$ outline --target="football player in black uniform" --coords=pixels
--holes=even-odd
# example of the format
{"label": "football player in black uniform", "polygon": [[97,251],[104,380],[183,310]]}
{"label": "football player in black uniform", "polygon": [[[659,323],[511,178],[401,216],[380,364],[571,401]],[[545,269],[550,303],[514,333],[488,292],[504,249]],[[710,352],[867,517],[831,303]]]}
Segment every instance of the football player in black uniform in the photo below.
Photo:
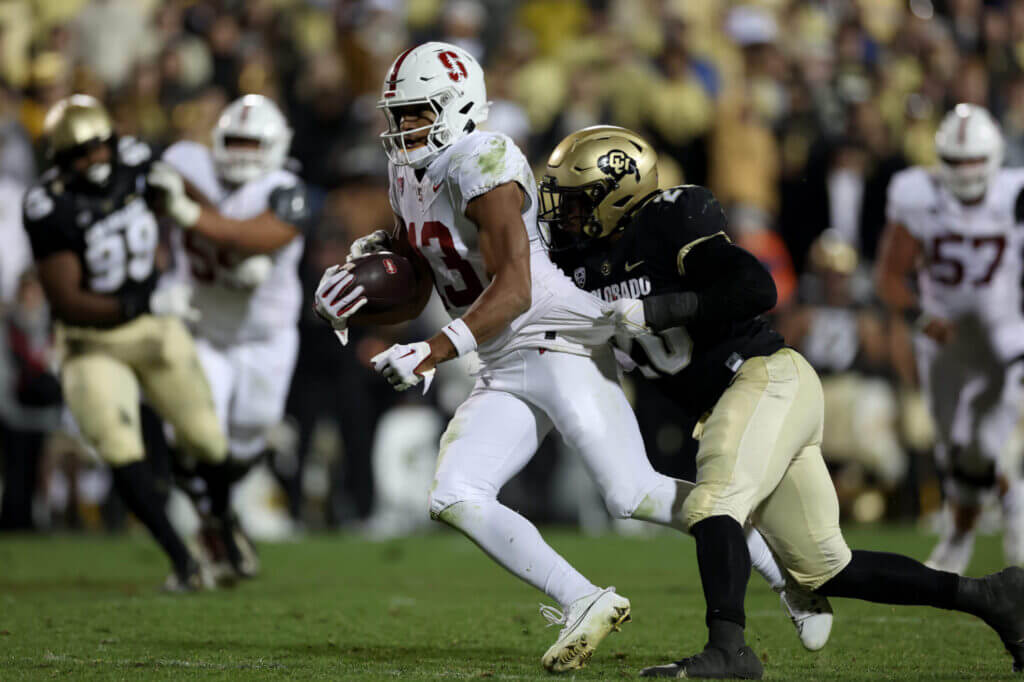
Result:
{"label": "football player in black uniform", "polygon": [[1014,567],[978,580],[933,570],[906,556],[868,551],[850,551],[840,531],[838,501],[820,451],[823,417],[822,386],[810,365],[758,316],[774,306],[776,295],[771,276],[751,254],[729,242],[723,211],[709,190],[695,185],[658,190],[655,152],[640,136],[621,128],[598,126],[570,134],[551,154],[540,188],[541,212],[557,262],[577,284],[614,303],[620,327],[630,338],[629,358],[673,400],[700,418],[695,434],[699,441],[696,484],[678,513],[696,540],[699,569],[707,603],[708,644],[702,652],[674,663],[644,669],[644,676],[760,679],[763,665],[744,641],[744,597],[751,566],[741,525],[751,518],[787,570],[789,579],[821,596],[850,597],[885,603],[927,605],[975,614],[996,630],[1020,671],[1024,665],[1024,569]]}
{"label": "football player in black uniform", "polygon": [[227,445],[215,413],[208,384],[198,362],[193,341],[179,317],[191,314],[187,290],[173,286],[154,293],[158,272],[154,265],[159,226],[145,199],[151,152],[143,142],[115,135],[110,118],[100,103],[91,97],[76,94],[56,104],[47,114],[44,128],[53,165],[24,196],[23,213],[40,278],[54,314],[61,353],[61,380],[65,399],[84,438],[112,468],[115,487],[133,513],[141,520],[171,559],[174,570],[165,586],[170,591],[194,590],[204,583],[199,567],[170,524],[164,510],[165,495],[159,494],[149,469],[143,463],[145,452],[140,428],[139,403],[142,392],[159,415],[174,426],[178,439],[194,457],[207,462],[224,461]]}

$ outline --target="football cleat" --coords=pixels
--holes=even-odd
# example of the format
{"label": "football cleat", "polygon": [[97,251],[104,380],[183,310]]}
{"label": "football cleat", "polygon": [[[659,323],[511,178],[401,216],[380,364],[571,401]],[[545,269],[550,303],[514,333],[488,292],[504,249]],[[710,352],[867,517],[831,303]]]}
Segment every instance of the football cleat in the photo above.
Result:
{"label": "football cleat", "polygon": [[979,579],[965,579],[972,583],[970,591],[975,602],[971,607],[971,611],[996,631],[1005,647],[1013,658],[1013,672],[1024,672],[1024,568],[1010,567]]}
{"label": "football cleat", "polygon": [[748,646],[744,646],[731,654],[722,649],[708,645],[700,654],[668,664],[644,668],[640,673],[641,677],[693,678],[720,679],[761,679],[763,675],[763,666],[754,651]]}
{"label": "football cleat", "polygon": [[238,522],[237,518],[233,514],[225,524],[223,532],[223,539],[228,561],[239,578],[248,579],[256,577],[260,571],[260,561],[253,544]]}
{"label": "football cleat", "polygon": [[788,585],[780,593],[780,602],[796,629],[802,645],[809,651],[817,651],[824,647],[829,638],[833,622],[833,611],[827,598],[804,589]]}
{"label": "football cleat", "polygon": [[216,588],[216,582],[209,565],[203,561],[191,561],[185,574],[181,574],[176,571],[169,575],[162,586],[161,591],[168,594],[185,594]]}
{"label": "football cleat", "polygon": [[541,614],[549,621],[549,625],[564,624],[557,640],[542,657],[542,666],[550,672],[563,672],[584,667],[602,640],[613,631],[618,631],[622,623],[631,620],[629,599],[615,593],[615,587],[609,587],[574,601],[564,613],[551,606],[541,605]]}

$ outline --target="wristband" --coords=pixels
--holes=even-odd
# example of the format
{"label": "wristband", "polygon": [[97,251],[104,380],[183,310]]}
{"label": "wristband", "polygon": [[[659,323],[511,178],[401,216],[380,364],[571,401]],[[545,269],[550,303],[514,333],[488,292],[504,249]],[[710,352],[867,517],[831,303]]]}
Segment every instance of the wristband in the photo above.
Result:
{"label": "wristband", "polygon": [[472,332],[462,318],[457,318],[443,328],[442,331],[449,339],[455,348],[457,355],[460,357],[477,349],[477,342]]}

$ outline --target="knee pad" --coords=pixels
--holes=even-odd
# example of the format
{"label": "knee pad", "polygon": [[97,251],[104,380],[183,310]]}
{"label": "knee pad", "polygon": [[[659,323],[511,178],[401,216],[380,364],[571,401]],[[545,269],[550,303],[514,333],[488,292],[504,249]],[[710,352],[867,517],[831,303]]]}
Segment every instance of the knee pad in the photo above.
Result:
{"label": "knee pad", "polygon": [[440,516],[447,509],[461,502],[482,501],[496,500],[498,491],[486,490],[461,477],[449,477],[443,479],[435,478],[434,482],[428,496],[429,514],[431,519],[451,523]]}

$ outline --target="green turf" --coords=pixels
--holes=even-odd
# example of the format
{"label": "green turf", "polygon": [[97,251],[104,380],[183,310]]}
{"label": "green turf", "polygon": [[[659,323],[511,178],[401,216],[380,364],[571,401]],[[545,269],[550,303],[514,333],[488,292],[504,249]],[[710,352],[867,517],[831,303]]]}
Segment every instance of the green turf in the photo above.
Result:
{"label": "green turf", "polygon": [[[321,536],[262,548],[266,576],[230,591],[166,597],[153,589],[164,577],[165,564],[155,548],[143,537],[0,537],[0,680],[41,679],[238,678],[281,679],[549,679],[538,659],[557,634],[536,613],[540,595],[508,576],[461,536],[445,532],[406,540],[374,543],[346,536]],[[1010,661],[992,632],[970,617],[922,608],[896,608],[843,601],[836,604],[836,625],[830,645],[818,654],[805,653],[779,607],[777,597],[755,576],[747,598],[749,641],[766,663],[766,679],[839,680],[999,679],[1009,677]],[[547,534],[553,545],[597,584],[613,584],[632,600],[634,620],[607,640],[578,679],[634,677],[640,667],[692,653],[703,645],[703,607],[691,540],[668,534],[650,538],[588,538],[553,530]],[[847,533],[852,546],[906,552],[922,558],[933,540],[906,529],[875,529]],[[981,538],[971,573],[977,574],[1000,568],[998,538]]]}

